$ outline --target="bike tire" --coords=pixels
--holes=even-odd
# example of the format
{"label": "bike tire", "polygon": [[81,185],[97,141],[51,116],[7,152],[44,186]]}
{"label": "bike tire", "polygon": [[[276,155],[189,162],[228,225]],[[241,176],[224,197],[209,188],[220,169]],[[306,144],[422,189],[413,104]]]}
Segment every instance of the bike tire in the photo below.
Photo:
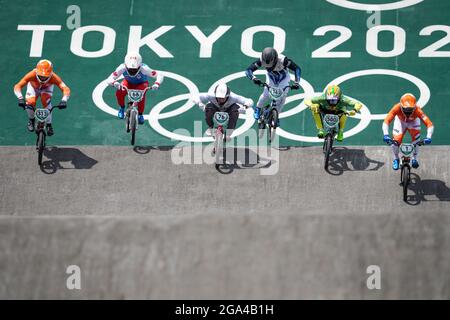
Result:
{"label": "bike tire", "polygon": [[42,129],[38,134],[38,163],[40,167],[42,165],[42,161],[44,148],[45,139],[45,135]]}
{"label": "bike tire", "polygon": [[333,139],[331,135],[329,134],[325,137],[324,146],[324,169],[327,170],[328,170],[329,162],[333,141],[332,141]]}
{"label": "bike tire", "polygon": [[270,144],[273,140],[275,136],[276,126],[278,119],[278,112],[276,109],[272,109],[271,112],[269,120],[269,129],[270,127],[269,136],[269,142]]}
{"label": "bike tire", "polygon": [[130,124],[129,117],[127,117],[125,118],[126,124],[126,132],[129,133],[130,131]]}
{"label": "bike tire", "polygon": [[223,133],[219,130],[217,130],[217,133],[216,133],[214,146],[215,150],[215,165],[217,169],[221,163],[221,161],[220,159],[223,152]]}
{"label": "bike tire", "polygon": [[135,143],[136,125],[137,125],[136,120],[136,116],[135,112],[131,112],[130,115],[130,122],[131,140],[131,145],[135,146],[134,145]]}
{"label": "bike tire", "polygon": [[402,168],[402,172],[401,177],[402,175],[403,196],[403,199],[406,203],[407,199],[407,195],[409,180],[410,173],[410,169],[409,165],[404,165]]}
{"label": "bike tire", "polygon": [[259,135],[260,140],[262,138],[263,138],[265,130],[266,124],[264,120],[260,123],[258,123]]}

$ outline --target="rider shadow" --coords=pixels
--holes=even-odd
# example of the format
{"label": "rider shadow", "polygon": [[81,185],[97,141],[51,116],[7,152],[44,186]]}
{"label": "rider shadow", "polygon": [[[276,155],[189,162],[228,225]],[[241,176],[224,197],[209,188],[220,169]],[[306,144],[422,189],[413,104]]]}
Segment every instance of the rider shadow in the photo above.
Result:
{"label": "rider shadow", "polygon": [[345,147],[337,147],[339,148],[334,148],[329,160],[329,166],[327,172],[332,175],[338,176],[343,174],[344,171],[377,171],[385,164],[382,162],[368,158],[365,154],[365,151],[361,149],[349,149]]}
{"label": "rider shadow", "polygon": [[[450,189],[444,181],[431,179],[421,180],[420,176],[414,173],[411,173],[411,182],[408,186],[409,190],[413,191],[414,195],[408,195],[406,203],[410,205],[417,205],[424,201],[450,201]],[[438,199],[427,199],[426,196],[434,196]]]}
{"label": "rider shadow", "polygon": [[138,154],[147,154],[151,152],[151,150],[165,151],[169,151],[173,149],[175,147],[173,146],[160,146],[156,147],[152,146],[134,146],[133,149],[134,152]]}
{"label": "rider shadow", "polygon": [[230,174],[236,169],[240,170],[245,169],[265,169],[269,168],[274,164],[276,164],[276,161],[272,159],[260,156],[258,153],[251,149],[246,147],[244,148],[231,147],[227,147],[225,151],[225,163],[219,165],[215,167],[217,171],[222,174]]}
{"label": "rider shadow", "polygon": [[[54,146],[56,147],[49,147],[45,149],[43,154],[48,160],[44,161],[40,167],[41,171],[46,174],[54,174],[57,170],[64,169],[64,170],[71,169],[91,169],[98,161],[86,155],[78,149],[74,148],[61,148]],[[70,168],[62,166],[61,162],[69,162],[74,166]]]}

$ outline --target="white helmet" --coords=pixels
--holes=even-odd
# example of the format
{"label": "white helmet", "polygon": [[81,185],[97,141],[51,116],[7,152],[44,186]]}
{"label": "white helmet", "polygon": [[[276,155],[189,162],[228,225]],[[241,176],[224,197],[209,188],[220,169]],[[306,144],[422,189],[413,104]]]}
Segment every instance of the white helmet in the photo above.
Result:
{"label": "white helmet", "polygon": [[129,52],[125,57],[125,65],[129,75],[133,77],[138,74],[139,71],[142,65],[142,58],[140,54],[136,52]]}
{"label": "white helmet", "polygon": [[224,83],[219,83],[216,87],[214,91],[215,97],[218,103],[222,105],[226,103],[230,94],[230,90],[228,86]]}

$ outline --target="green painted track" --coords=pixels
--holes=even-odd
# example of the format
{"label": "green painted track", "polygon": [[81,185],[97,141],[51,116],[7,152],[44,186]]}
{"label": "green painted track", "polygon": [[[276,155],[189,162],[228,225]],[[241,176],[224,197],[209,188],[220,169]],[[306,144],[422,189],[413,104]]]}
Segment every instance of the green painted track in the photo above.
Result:
{"label": "green painted track", "polygon": [[[129,137],[125,134],[123,123],[96,107],[92,99],[93,90],[122,60],[127,50],[130,24],[142,26],[143,36],[166,24],[175,27],[156,40],[172,54],[174,58],[161,58],[145,45],[140,50],[146,63],[158,70],[165,70],[184,76],[196,84],[200,91],[206,91],[213,82],[227,75],[244,70],[254,59],[241,52],[241,38],[244,30],[252,26],[267,25],[281,27],[286,33],[284,54],[294,59],[302,67],[303,77],[319,92],[329,81],[350,72],[367,69],[390,69],[408,73],[421,79],[430,89],[431,97],[424,109],[436,126],[434,144],[450,144],[448,129],[450,95],[448,85],[450,78],[450,58],[418,58],[418,52],[445,36],[445,32],[437,31],[428,36],[419,36],[420,31],[429,25],[449,25],[450,1],[426,0],[411,7],[381,12],[381,24],[400,26],[406,33],[405,51],[396,57],[383,58],[370,55],[366,49],[367,18],[371,15],[363,11],[346,9],[321,0],[284,1],[266,9],[261,7],[261,1],[215,1],[197,0],[175,1],[151,1],[137,0],[112,3],[108,1],[22,1],[20,6],[10,1],[0,0],[0,36],[2,43],[0,71],[2,76],[0,106],[4,121],[0,129],[0,145],[32,145],[35,137],[26,132],[26,115],[18,108],[12,89],[13,85],[36,64],[40,57],[30,57],[31,31],[17,31],[19,25],[61,25],[61,31],[45,33],[42,56],[53,61],[57,72],[71,88],[73,93],[67,110],[54,112],[56,136],[51,138],[51,143],[59,145],[128,145]],[[419,96],[419,91],[415,85],[401,78],[383,75],[372,75],[348,80],[342,84],[343,92],[364,102],[373,114],[385,114],[406,90]],[[114,49],[110,54],[99,58],[85,58],[74,55],[70,50],[72,31],[66,27],[67,7],[76,3],[81,9],[81,26],[102,25],[114,29],[116,34]],[[338,36],[337,31],[313,37],[314,30],[324,25],[342,25],[352,30],[352,37],[334,49],[334,51],[351,51],[351,58],[312,58],[312,52]],[[214,44],[211,58],[199,58],[199,44],[184,26],[197,25],[207,36],[222,24],[233,26]],[[315,132],[311,115],[307,110],[282,120],[282,128],[298,135],[313,136]],[[363,131],[347,139],[344,144],[355,145],[381,145],[381,120],[373,120]],[[161,124],[170,132],[181,127],[193,132],[195,120],[202,121],[204,115],[195,107],[176,117],[161,120]],[[146,112],[159,102],[176,95],[188,93],[182,84],[172,79],[166,79],[159,91],[149,96]],[[154,131],[147,122],[138,135],[138,143],[145,145],[172,145],[178,143]],[[229,82],[233,90],[257,100],[260,92],[250,81],[243,78]],[[95,51],[102,47],[101,33],[87,33],[83,43],[84,50]],[[272,44],[272,34],[265,32],[255,34],[253,47],[257,52]],[[380,32],[378,43],[379,50],[388,51],[393,47],[393,36],[391,32]],[[106,102],[115,107],[114,90],[108,87],[103,96]],[[281,145],[308,145],[308,143],[281,138]],[[166,111],[175,109],[186,101],[181,101],[168,107]],[[348,130],[356,125],[357,120],[351,119],[348,123]],[[386,1],[365,0],[360,3],[386,3]],[[294,102],[287,105],[285,111],[295,106]],[[450,50],[450,45],[445,45],[440,51]],[[60,93],[56,92],[55,102],[59,101]]]}

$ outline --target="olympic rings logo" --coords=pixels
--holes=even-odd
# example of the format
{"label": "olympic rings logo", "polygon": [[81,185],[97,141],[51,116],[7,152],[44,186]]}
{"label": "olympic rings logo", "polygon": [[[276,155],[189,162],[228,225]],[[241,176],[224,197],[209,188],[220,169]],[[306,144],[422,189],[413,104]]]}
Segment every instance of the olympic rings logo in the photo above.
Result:
{"label": "olympic rings logo", "polygon": [[355,10],[370,11],[378,11],[391,10],[403,8],[415,5],[425,0],[401,0],[387,3],[383,4],[365,4],[348,0],[325,0],[332,4],[346,8]]}
{"label": "olympic rings logo", "polygon": [[[187,142],[213,142],[213,137],[193,136],[185,135],[178,132],[172,132],[163,127],[160,123],[160,120],[178,116],[189,110],[194,106],[193,97],[199,95],[198,87],[190,80],[180,75],[170,72],[164,71],[160,71],[166,77],[179,81],[185,85],[189,93],[173,96],[162,101],[152,107],[150,113],[144,117],[155,131],[164,136],[173,140],[177,140]],[[385,75],[399,77],[409,81],[418,87],[420,94],[418,103],[421,107],[425,107],[431,96],[429,87],[420,79],[408,73],[387,69],[367,69],[353,72],[340,76],[328,83],[331,84],[340,84],[348,80],[362,76],[375,75]],[[310,83],[306,79],[301,79],[300,84],[304,92],[299,94],[291,95],[286,98],[286,104],[295,101],[302,100],[298,105],[286,111],[280,112],[280,119],[286,118],[302,112],[308,108],[304,103],[304,98],[322,94],[322,92],[316,92]],[[362,104],[361,113],[352,117],[360,120],[356,126],[344,133],[344,137],[348,138],[361,132],[369,125],[372,120],[383,120],[387,114],[372,114],[367,106],[361,101],[354,99]],[[105,80],[97,85],[92,94],[92,98],[96,106],[103,111],[114,116],[117,116],[117,110],[109,106],[103,99],[103,92],[108,86],[107,81]],[[245,114],[240,114],[238,118],[245,119],[244,123],[234,131],[232,137],[237,137],[252,127],[255,121],[253,117],[253,110],[248,108]],[[296,141],[311,142],[319,142],[323,141],[315,136],[304,136],[291,133],[280,127],[277,130],[277,134],[284,138]],[[219,82],[223,82],[227,83],[231,81],[245,76],[245,72],[237,72],[224,77],[213,83],[209,89],[210,92]],[[186,103],[174,110],[162,113],[163,110],[172,104],[186,100]],[[254,73],[258,75],[266,74],[264,70],[258,70]]]}

